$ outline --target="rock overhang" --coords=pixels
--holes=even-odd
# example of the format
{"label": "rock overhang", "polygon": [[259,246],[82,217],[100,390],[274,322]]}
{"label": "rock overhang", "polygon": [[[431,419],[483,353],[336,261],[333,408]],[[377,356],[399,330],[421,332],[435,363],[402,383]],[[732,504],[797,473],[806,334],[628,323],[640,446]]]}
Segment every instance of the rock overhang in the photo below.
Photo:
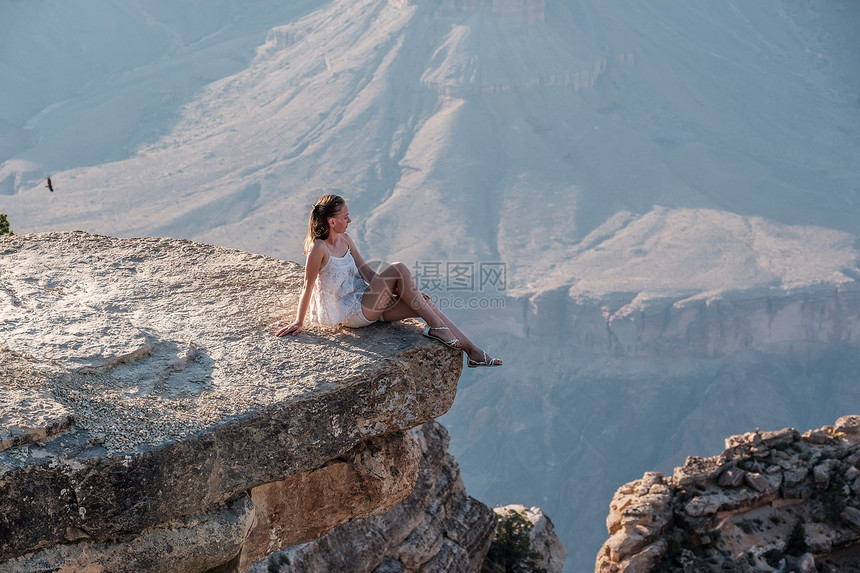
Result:
{"label": "rock overhang", "polygon": [[192,514],[250,488],[322,466],[365,439],[413,427],[445,413],[453,401],[462,364],[460,354],[424,339],[415,323],[375,325],[359,330],[309,329],[296,338],[275,338],[272,332],[293,318],[303,279],[303,266],[263,256],[179,239],[120,239],[75,232],[17,236],[0,240],[0,375],[0,422],[0,496],[7,499],[0,529],[20,531],[0,544],[0,559],[79,536],[106,538],[143,529],[173,517]]}

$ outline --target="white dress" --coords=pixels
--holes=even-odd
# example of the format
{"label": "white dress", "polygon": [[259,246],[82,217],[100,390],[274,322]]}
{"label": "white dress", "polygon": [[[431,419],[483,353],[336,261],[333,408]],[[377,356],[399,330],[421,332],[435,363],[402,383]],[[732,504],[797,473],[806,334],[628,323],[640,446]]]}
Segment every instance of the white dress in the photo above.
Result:
{"label": "white dress", "polygon": [[314,322],[327,327],[332,327],[345,322],[347,326],[363,326],[371,323],[364,316],[361,310],[361,298],[368,286],[359,273],[354,259],[349,248],[343,257],[336,257],[330,254],[327,263],[320,271],[314,285],[309,306],[309,318]]}

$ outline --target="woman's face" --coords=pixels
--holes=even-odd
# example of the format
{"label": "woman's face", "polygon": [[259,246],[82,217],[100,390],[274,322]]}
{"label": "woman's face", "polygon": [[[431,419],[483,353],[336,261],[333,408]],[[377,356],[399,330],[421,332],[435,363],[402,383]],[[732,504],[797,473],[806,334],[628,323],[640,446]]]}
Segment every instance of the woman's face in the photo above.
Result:
{"label": "woman's face", "polygon": [[344,203],[341,207],[337,214],[329,219],[330,227],[335,233],[341,234],[345,232],[351,220],[349,217],[348,205]]}

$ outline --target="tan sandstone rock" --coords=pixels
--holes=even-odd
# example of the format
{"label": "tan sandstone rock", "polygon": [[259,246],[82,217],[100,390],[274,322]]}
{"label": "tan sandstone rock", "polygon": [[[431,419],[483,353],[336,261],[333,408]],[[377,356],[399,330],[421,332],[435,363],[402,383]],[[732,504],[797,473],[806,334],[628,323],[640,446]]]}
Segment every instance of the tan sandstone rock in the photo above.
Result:
{"label": "tan sandstone rock", "polygon": [[414,490],[404,501],[387,513],[351,521],[333,529],[315,541],[287,549],[253,565],[250,573],[322,573],[347,570],[351,573],[399,573],[410,571],[474,573],[479,570],[493,536],[496,517],[490,508],[467,495],[461,479],[457,462],[447,451],[449,438],[446,429],[434,421],[409,431],[421,448],[420,468]]}
{"label": "tan sandstone rock", "polygon": [[[254,509],[254,524],[245,540],[238,565],[239,570],[246,571],[252,564],[285,547],[317,539],[336,526],[351,520],[362,518],[393,508],[412,492],[417,476],[420,453],[417,445],[408,433],[398,433],[390,437],[370,438],[340,458],[314,471],[296,474],[283,481],[266,484],[253,488],[250,493]],[[294,516],[303,516],[299,521]]]}

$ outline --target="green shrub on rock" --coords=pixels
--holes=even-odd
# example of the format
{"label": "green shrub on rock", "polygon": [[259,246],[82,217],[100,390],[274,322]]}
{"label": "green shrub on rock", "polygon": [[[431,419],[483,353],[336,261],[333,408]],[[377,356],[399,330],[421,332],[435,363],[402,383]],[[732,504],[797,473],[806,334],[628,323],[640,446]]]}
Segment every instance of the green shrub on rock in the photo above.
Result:
{"label": "green shrub on rock", "polygon": [[792,556],[798,557],[804,554],[808,549],[805,539],[806,535],[804,525],[802,521],[798,520],[792,530],[786,541],[785,553]]}
{"label": "green shrub on rock", "polygon": [[536,560],[540,558],[540,554],[532,549],[530,543],[529,532],[532,528],[532,523],[515,511],[509,511],[505,516],[497,515],[495,537],[486,556],[482,566],[481,573],[546,573],[545,569],[539,567]]}
{"label": "green shrub on rock", "polygon": [[0,213],[0,236],[4,236],[8,235],[10,236],[15,234],[11,229],[6,213]]}

